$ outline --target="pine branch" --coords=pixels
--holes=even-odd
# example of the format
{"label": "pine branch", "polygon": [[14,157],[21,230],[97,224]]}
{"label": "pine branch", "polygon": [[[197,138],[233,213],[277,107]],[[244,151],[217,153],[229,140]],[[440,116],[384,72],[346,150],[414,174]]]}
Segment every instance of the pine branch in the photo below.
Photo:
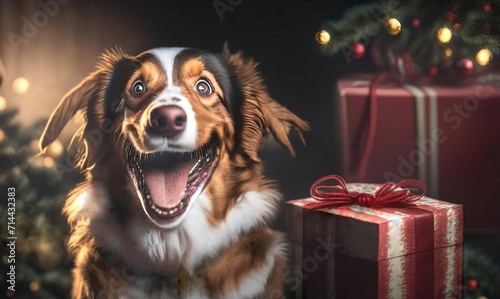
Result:
{"label": "pine branch", "polygon": [[[496,48],[500,47],[500,14],[497,13],[493,15],[487,14],[480,10],[474,10],[468,12],[464,18],[460,31],[460,34],[462,38],[466,43],[480,45],[483,47]],[[488,23],[491,28],[487,29]]]}
{"label": "pine branch", "polygon": [[383,31],[384,22],[391,12],[384,8],[379,4],[363,4],[346,11],[342,19],[334,22],[330,21],[323,24],[323,28],[330,33],[331,41],[327,44],[322,46],[321,49],[325,54],[334,54],[340,50],[349,46],[351,43],[371,38],[379,34],[382,29]]}

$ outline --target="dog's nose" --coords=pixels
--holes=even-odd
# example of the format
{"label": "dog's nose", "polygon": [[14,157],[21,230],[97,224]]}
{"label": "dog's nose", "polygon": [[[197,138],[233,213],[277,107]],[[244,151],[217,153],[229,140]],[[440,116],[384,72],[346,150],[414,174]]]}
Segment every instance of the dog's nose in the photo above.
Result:
{"label": "dog's nose", "polygon": [[150,121],[151,131],[156,134],[169,138],[174,137],[179,134],[184,130],[186,126],[187,116],[184,110],[180,107],[176,105],[169,105],[156,108],[151,112],[150,117]]}

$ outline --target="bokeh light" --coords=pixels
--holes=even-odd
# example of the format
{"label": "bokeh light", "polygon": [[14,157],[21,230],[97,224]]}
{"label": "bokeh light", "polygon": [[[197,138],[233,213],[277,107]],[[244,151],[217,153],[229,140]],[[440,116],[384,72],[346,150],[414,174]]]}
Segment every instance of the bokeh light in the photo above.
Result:
{"label": "bokeh light", "polygon": [[48,155],[55,158],[59,157],[63,152],[64,151],[64,147],[62,143],[59,139],[57,139],[47,148],[46,153]]}
{"label": "bokeh light", "polygon": [[478,51],[475,58],[476,58],[477,63],[482,66],[485,66],[489,64],[492,57],[492,52],[485,48]]}
{"label": "bokeh light", "polygon": [[1,96],[0,97],[0,111],[4,111],[7,107],[7,102],[5,98]]}
{"label": "bokeh light", "polygon": [[47,168],[51,168],[55,163],[54,159],[53,159],[50,157],[44,157],[43,160],[43,166]]}
{"label": "bokeh light", "polygon": [[35,292],[39,290],[40,286],[38,282],[36,281],[32,281],[29,286],[29,289],[33,292]]}
{"label": "bokeh light", "polygon": [[24,94],[29,90],[30,84],[29,86],[29,82],[26,78],[20,77],[16,79],[15,79],[12,85],[13,91],[17,94]]}
{"label": "bokeh light", "polygon": [[438,31],[436,36],[438,40],[442,43],[449,43],[452,38],[452,31],[447,27],[441,27]]}

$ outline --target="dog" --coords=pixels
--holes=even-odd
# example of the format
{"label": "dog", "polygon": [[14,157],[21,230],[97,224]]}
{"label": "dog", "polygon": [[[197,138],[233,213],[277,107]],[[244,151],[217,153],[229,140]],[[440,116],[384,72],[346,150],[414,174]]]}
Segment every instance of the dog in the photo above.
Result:
{"label": "dog", "polygon": [[243,52],[231,53],[226,44],[221,55],[190,48],[156,48],[133,57],[116,48],[101,54],[96,70],[65,95],[50,117],[40,140],[42,152],[56,139],[67,122],[81,109],[85,117],[83,126],[75,135],[81,145],[78,165],[85,175],[85,180],[70,193],[63,210],[71,229],[68,248],[76,256],[73,277],[72,298],[280,298],[283,293],[282,275],[286,267],[286,247],[283,235],[269,228],[268,223],[275,217],[281,196],[272,181],[264,177],[259,151],[263,139],[269,133],[292,154],[296,155],[288,136],[291,130],[297,131],[304,144],[303,132],[309,131],[309,125],[271,97],[253,59],[245,58]]}

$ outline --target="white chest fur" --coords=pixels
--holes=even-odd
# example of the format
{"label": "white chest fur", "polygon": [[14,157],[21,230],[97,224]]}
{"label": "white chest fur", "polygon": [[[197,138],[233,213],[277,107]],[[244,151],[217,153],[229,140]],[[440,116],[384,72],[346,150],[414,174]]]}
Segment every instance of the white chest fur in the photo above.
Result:
{"label": "white chest fur", "polygon": [[[280,196],[276,191],[251,191],[243,194],[228,214],[225,220],[216,226],[210,224],[207,217],[211,208],[211,202],[204,193],[198,198],[185,220],[176,228],[172,230],[166,230],[156,227],[145,218],[128,219],[126,224],[119,224],[113,216],[108,214],[109,206],[106,194],[103,190],[89,189],[80,195],[86,199],[81,202],[86,204],[81,209],[82,216],[90,220],[90,230],[95,237],[97,244],[103,246],[127,263],[127,267],[137,273],[175,273],[179,269],[184,269],[189,273],[194,273],[197,268],[235,240],[243,233],[247,232],[275,214],[276,204]],[[254,270],[242,283],[240,287],[225,295],[224,298],[240,298],[251,297],[264,289],[265,281],[272,269],[276,252],[282,250],[281,243],[269,253],[268,265]],[[202,280],[194,275],[189,287],[184,293],[185,298],[202,298],[207,297]],[[147,278],[137,278],[136,282],[126,290],[122,290],[123,294],[115,294],[119,298],[139,298],[143,289],[141,285],[147,283]],[[179,294],[173,293],[169,286],[157,288],[154,294],[148,294],[152,298],[179,298]]]}

